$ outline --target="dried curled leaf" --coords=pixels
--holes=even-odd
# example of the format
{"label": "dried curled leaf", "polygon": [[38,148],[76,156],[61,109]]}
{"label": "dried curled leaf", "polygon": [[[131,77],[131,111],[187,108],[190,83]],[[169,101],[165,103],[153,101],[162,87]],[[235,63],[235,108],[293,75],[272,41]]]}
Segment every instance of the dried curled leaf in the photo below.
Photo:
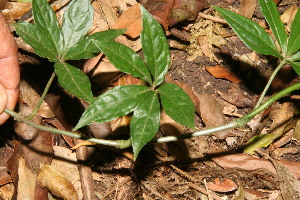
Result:
{"label": "dried curled leaf", "polygon": [[74,187],[71,182],[67,179],[61,174],[49,165],[44,165],[41,169],[38,175],[37,180],[38,178],[38,183],[41,187],[45,187],[49,189],[53,194],[64,199],[69,200],[78,200],[78,196]]}
{"label": "dried curled leaf", "polygon": [[207,1],[205,0],[149,0],[144,4],[148,11],[163,25],[165,29],[168,29],[168,26],[171,26],[175,24],[184,20],[190,20],[195,19],[199,11],[208,5]]}
{"label": "dried curled leaf", "polygon": [[209,182],[207,185],[208,188],[214,191],[219,192],[230,192],[235,190],[239,188],[238,187],[232,180],[225,178],[227,179],[222,180],[219,178],[217,178],[213,181],[215,182]]}

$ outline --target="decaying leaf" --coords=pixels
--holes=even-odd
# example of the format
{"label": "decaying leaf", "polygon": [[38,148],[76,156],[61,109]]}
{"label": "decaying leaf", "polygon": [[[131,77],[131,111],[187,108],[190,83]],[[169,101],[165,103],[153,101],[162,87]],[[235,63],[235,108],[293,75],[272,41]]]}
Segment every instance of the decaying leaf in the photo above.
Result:
{"label": "decaying leaf", "polygon": [[[34,110],[36,106],[37,106],[40,99],[40,96],[36,91],[29,83],[24,80],[21,80],[20,85],[20,92],[22,96],[23,101],[28,105],[28,107]],[[54,115],[52,111],[50,109],[47,103],[43,100],[41,105],[37,113],[39,115],[42,117],[46,118],[50,118],[54,117]]]}
{"label": "decaying leaf", "polygon": [[25,163],[25,160],[22,156],[19,161],[18,176],[19,174],[18,186],[17,191],[17,199],[28,200],[33,200],[35,195],[36,179],[35,175],[28,169]]}
{"label": "decaying leaf", "polygon": [[291,25],[294,20],[296,14],[299,8],[298,6],[292,6],[286,10],[281,16],[282,17],[280,17],[284,24],[285,23],[287,25],[286,28],[288,31],[289,33],[290,31]]}
{"label": "decaying leaf", "polygon": [[136,4],[131,7],[123,13],[122,14],[115,22],[114,26],[112,27],[115,29],[126,29],[128,30],[124,33],[126,34],[133,38],[139,36],[142,30],[142,18],[140,8],[140,4]]}
{"label": "decaying leaf", "polygon": [[162,24],[166,31],[168,28],[168,26],[171,26],[175,24],[184,20],[190,20],[195,19],[199,11],[204,8],[208,6],[208,4],[206,0],[191,0],[193,1],[187,0],[150,0],[146,1],[142,1],[144,5],[150,13]]}
{"label": "decaying leaf", "polygon": [[[22,139],[27,140],[31,140],[35,138],[38,134],[39,130],[33,127],[19,121],[18,120],[15,124],[15,130],[16,132]],[[27,116],[31,114],[32,110],[26,105],[22,103],[20,103],[19,106],[19,111],[23,116]],[[41,116],[35,115],[32,121],[37,124],[42,125],[43,123]]]}
{"label": "decaying leaf", "polygon": [[[251,171],[259,169],[264,169],[274,174],[276,174],[276,170],[272,163],[271,162],[267,160],[262,158],[258,158],[250,155],[238,153],[239,154],[233,154],[215,157],[211,159],[217,164],[223,168],[228,169],[233,169]],[[285,166],[296,178],[300,178],[300,162],[287,161],[281,160],[283,161],[277,161],[279,162]]]}
{"label": "decaying leaf", "polygon": [[272,163],[274,166],[279,176],[280,182],[281,187],[280,188],[282,196],[284,200],[296,200],[300,199],[300,183],[297,179],[284,165],[277,161],[273,159],[269,156],[265,155]]}
{"label": "decaying leaf", "polygon": [[3,15],[5,19],[10,19],[8,20],[15,19],[20,19],[27,11],[31,9],[31,2],[8,2],[5,7],[5,8],[2,12]]}
{"label": "decaying leaf", "polygon": [[49,189],[53,194],[59,197],[63,198],[67,200],[78,200],[78,196],[74,187],[71,182],[67,179],[60,173],[52,167],[49,165],[44,165],[41,169],[37,177],[38,184],[43,187],[45,187]]}
{"label": "decaying leaf", "polygon": [[211,182],[207,183],[207,187],[211,190],[215,191],[216,192],[230,192],[235,190],[239,188],[238,187],[232,180],[225,178],[227,179],[222,180],[219,178],[217,178],[213,181],[215,182]]}
{"label": "decaying leaf", "polygon": [[55,157],[52,161],[51,166],[52,167],[60,173],[64,175],[64,177],[68,179],[73,185],[78,195],[78,199],[82,199],[83,193],[82,195],[81,181],[79,175],[79,171],[77,165],[77,163],[76,152],[73,151],[65,147],[59,146],[54,145],[53,148]]}
{"label": "decaying leaf", "polygon": [[[199,106],[201,118],[205,124],[207,128],[215,127],[227,123],[225,117],[219,104],[215,98],[215,97],[210,94],[202,93],[204,94],[199,94],[200,108]],[[227,130],[228,131],[223,131],[215,133],[213,134],[219,139],[225,139],[227,136],[232,135],[231,131]]]}
{"label": "decaying leaf", "polygon": [[206,70],[212,75],[217,78],[223,78],[228,80],[234,83],[240,83],[241,81],[238,77],[221,66],[219,65],[215,65],[217,66],[210,67],[206,67]]}
{"label": "decaying leaf", "polygon": [[240,5],[240,7],[238,13],[245,17],[249,18],[250,19],[251,19],[255,10],[257,4],[257,0],[241,0]]}

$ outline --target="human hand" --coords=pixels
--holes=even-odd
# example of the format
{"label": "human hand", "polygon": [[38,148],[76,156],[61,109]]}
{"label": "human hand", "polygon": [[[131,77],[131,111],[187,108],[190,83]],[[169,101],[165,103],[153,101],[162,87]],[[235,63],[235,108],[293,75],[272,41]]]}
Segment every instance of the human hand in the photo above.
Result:
{"label": "human hand", "polygon": [[3,16],[0,13],[0,124],[3,124],[10,116],[2,111],[6,108],[13,110],[17,102],[19,93],[20,71],[18,61],[18,49],[16,44],[14,38],[10,32],[9,26],[7,24]]}

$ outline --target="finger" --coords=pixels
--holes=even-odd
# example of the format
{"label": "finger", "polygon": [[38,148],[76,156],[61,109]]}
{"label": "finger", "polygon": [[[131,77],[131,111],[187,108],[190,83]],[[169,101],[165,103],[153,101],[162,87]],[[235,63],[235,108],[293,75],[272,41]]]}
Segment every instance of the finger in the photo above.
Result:
{"label": "finger", "polygon": [[4,109],[5,109],[7,105],[7,101],[8,97],[6,91],[6,90],[2,85],[1,83],[0,85],[0,113],[2,113]]}
{"label": "finger", "polygon": [[14,39],[6,22],[2,15],[0,13],[0,68],[0,82],[6,89],[13,90],[17,88],[18,88],[20,77],[20,73],[18,61],[18,49]]}
{"label": "finger", "polygon": [[[6,90],[7,95],[6,108],[11,109],[9,110],[13,110],[18,100],[19,91],[18,87],[17,89],[11,90]],[[4,123],[10,116],[8,114],[4,113],[3,113],[1,114],[0,115],[0,125]],[[0,103],[2,103],[1,101]]]}
{"label": "finger", "polygon": [[[7,108],[13,110],[16,104],[18,99],[19,87],[20,75],[20,71],[18,61],[18,49],[14,39],[6,22],[2,15],[0,13],[0,71],[0,84],[5,88],[7,97],[6,102],[0,100],[0,108],[2,108],[1,106],[6,105]],[[9,117],[5,112],[0,115],[0,124],[4,123]],[[0,94],[5,94],[4,92]]]}

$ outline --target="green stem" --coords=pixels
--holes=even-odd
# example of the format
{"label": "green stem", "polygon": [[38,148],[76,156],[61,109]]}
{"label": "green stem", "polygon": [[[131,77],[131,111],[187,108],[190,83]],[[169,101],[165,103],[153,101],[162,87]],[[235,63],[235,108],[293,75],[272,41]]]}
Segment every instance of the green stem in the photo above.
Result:
{"label": "green stem", "polygon": [[38,129],[41,130],[57,134],[69,136],[75,138],[84,139],[84,140],[99,144],[108,146],[112,146],[118,148],[126,148],[126,144],[130,146],[131,146],[131,143],[129,144],[128,140],[108,140],[95,138],[83,136],[79,134],[67,131],[56,129],[58,128],[54,128],[41,125],[34,123],[26,118],[15,112],[8,109],[5,109],[4,112],[8,114],[14,118],[16,120],[27,124],[28,125]]}
{"label": "green stem", "polygon": [[297,83],[279,92],[271,97],[264,103],[257,108],[250,112],[250,113],[243,117],[223,125],[216,127],[202,130],[192,133],[184,134],[177,136],[170,136],[153,139],[152,142],[162,143],[167,142],[177,141],[181,139],[184,139],[192,137],[208,135],[217,132],[239,127],[243,126],[247,123],[255,116],[264,110],[276,101],[282,97],[300,88],[300,83]]}
{"label": "green stem", "polygon": [[53,72],[49,80],[48,81],[46,86],[44,90],[42,95],[41,96],[37,105],[31,114],[28,116],[26,117],[30,120],[32,120],[34,116],[35,116],[39,109],[45,97],[48,92],[51,85],[56,75],[55,72]]}
{"label": "green stem", "polygon": [[[239,127],[243,126],[251,120],[255,116],[261,112],[276,101],[282,97],[300,88],[300,82],[299,82],[281,91],[274,95],[270,98],[264,103],[245,116],[224,125],[212,128],[206,129],[191,133],[179,135],[180,136],[170,136],[153,139],[152,142],[162,143],[167,142],[177,141],[183,139],[200,136],[207,135],[217,132]],[[16,120],[27,124],[35,128],[49,132],[57,134],[66,135],[71,137],[83,139],[95,143],[110,146],[123,149],[131,146],[131,139],[125,140],[110,140],[100,139],[89,137],[83,136],[79,134],[62,130],[56,129],[57,128],[48,127],[36,124],[24,117],[19,114],[7,109],[3,111],[12,116]]]}
{"label": "green stem", "polygon": [[255,107],[254,108],[254,109],[258,108],[261,104],[263,100],[264,96],[265,98],[266,93],[269,88],[271,84],[278,72],[285,63],[286,65],[286,61],[285,59],[281,61],[272,74],[268,81],[268,82],[265,87]]}

